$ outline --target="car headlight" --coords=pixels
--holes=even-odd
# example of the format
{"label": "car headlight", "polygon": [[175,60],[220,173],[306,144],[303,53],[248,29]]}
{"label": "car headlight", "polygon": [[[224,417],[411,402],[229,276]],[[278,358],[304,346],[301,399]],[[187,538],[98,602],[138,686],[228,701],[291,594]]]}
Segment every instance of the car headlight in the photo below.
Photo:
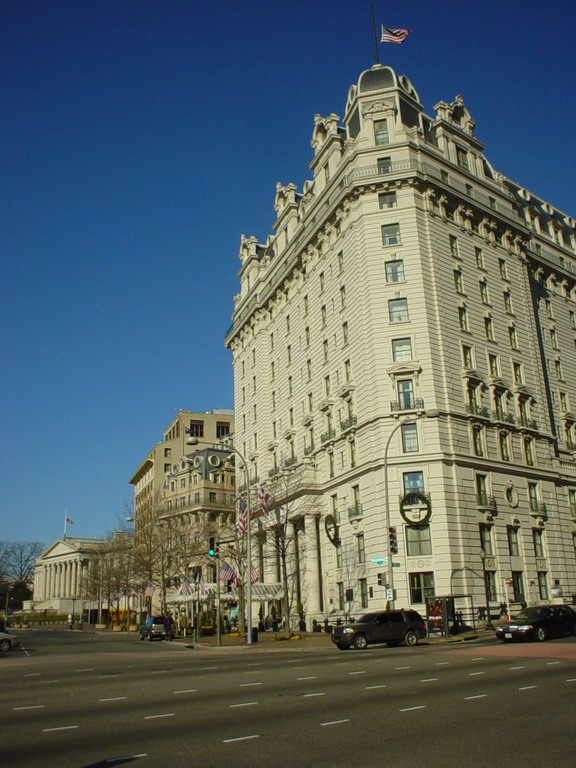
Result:
{"label": "car headlight", "polygon": [[348,634],[353,632],[354,630],[351,628],[344,628],[342,632]]}
{"label": "car headlight", "polygon": [[517,625],[516,628],[519,631],[530,631],[534,629],[535,628],[531,625]]}

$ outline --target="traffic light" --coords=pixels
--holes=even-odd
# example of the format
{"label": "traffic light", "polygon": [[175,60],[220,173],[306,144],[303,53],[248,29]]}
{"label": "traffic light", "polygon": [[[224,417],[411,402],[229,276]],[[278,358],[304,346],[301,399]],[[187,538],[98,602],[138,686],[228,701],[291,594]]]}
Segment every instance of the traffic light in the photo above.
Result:
{"label": "traffic light", "polygon": [[378,573],[377,576],[377,582],[378,586],[383,586],[385,585],[385,581],[384,574],[382,573]]}
{"label": "traffic light", "polygon": [[398,554],[398,544],[396,527],[389,527],[389,536],[390,554]]}
{"label": "traffic light", "polygon": [[217,556],[218,552],[218,546],[215,537],[210,537],[209,542],[208,556],[213,557]]}

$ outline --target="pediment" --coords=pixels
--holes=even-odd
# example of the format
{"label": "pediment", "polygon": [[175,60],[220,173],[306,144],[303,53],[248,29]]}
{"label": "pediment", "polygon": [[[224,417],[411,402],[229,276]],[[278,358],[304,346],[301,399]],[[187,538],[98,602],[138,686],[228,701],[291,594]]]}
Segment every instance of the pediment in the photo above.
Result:
{"label": "pediment", "polygon": [[422,372],[421,365],[416,361],[406,361],[401,363],[397,363],[387,368],[388,375],[393,376],[413,375],[413,374]]}

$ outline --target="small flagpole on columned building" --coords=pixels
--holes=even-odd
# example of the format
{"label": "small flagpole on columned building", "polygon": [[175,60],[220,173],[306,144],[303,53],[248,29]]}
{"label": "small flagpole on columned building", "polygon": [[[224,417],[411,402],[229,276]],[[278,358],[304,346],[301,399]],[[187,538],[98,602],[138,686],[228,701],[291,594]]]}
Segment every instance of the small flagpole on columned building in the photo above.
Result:
{"label": "small flagpole on columned building", "polygon": [[374,7],[374,0],[370,0],[371,10],[371,15],[373,36],[375,63],[378,64],[379,62],[378,49],[378,45],[376,29]]}

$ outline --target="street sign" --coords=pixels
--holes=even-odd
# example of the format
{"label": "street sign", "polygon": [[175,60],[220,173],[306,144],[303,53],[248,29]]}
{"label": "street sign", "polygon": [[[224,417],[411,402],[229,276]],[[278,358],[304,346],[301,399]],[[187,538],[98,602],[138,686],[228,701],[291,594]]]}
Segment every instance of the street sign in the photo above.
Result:
{"label": "street sign", "polygon": [[387,595],[386,599],[391,601],[392,600],[394,599],[394,590],[391,588],[387,588]]}
{"label": "street sign", "polygon": [[387,557],[378,557],[374,558],[371,558],[371,562],[374,563],[379,564],[383,564],[387,562]]}

